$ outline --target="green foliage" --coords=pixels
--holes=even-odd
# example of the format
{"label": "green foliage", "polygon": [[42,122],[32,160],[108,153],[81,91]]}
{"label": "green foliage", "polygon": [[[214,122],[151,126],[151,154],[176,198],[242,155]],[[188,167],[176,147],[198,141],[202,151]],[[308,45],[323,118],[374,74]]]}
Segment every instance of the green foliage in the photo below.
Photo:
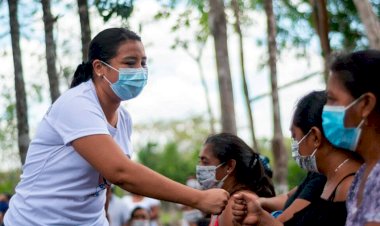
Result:
{"label": "green foliage", "polygon": [[[155,19],[168,19],[172,16],[171,12],[173,8],[177,6],[178,4],[186,2],[187,7],[184,8],[182,12],[180,12],[175,22],[171,27],[171,31],[178,34],[175,39],[174,43],[171,47],[174,49],[180,47],[186,50],[188,50],[191,44],[194,43],[198,45],[202,49],[204,45],[207,40],[210,33],[208,25],[208,14],[205,8],[205,1],[178,1],[174,0],[169,3],[162,3],[162,7],[159,12],[155,14]],[[192,36],[184,37],[182,31],[186,30],[190,30],[190,28],[195,29]]]}
{"label": "green foliage", "polygon": [[150,144],[148,144],[146,149],[140,151],[138,155],[140,160],[143,164],[160,173],[178,182],[185,183],[188,176],[190,175],[194,175],[195,171],[195,166],[197,163],[197,157],[195,154],[198,150],[193,150],[182,153],[178,148],[177,143],[173,142],[169,142],[164,146],[162,150],[153,150],[152,151],[152,147],[156,147],[158,149],[158,146],[153,146]]}
{"label": "green foliage", "polygon": [[[280,1],[274,1],[274,8],[276,16],[277,26],[277,35],[276,39],[278,44],[279,51],[286,49],[293,48],[298,49],[298,56],[305,56],[313,40],[318,38],[316,33],[315,26],[312,16],[313,9],[309,0],[282,0]],[[364,29],[356,9],[353,1],[337,0],[327,0],[327,6],[330,32],[329,33],[330,43],[332,50],[345,50],[350,51],[359,49],[368,48],[368,42],[365,34]],[[250,0],[250,6],[255,10],[263,10],[263,0]],[[371,2],[376,13],[380,17],[380,1],[376,0],[372,0]],[[258,44],[263,44],[266,40],[258,40]]]}
{"label": "green foliage", "polygon": [[95,5],[98,10],[98,11],[103,18],[104,22],[107,22],[114,15],[115,15],[122,18],[122,19],[127,20],[131,15],[133,11],[133,6],[134,0],[95,0]]}
{"label": "green foliage", "polygon": [[0,182],[1,180],[0,187],[0,193],[6,193],[13,194],[14,192],[14,190],[19,180],[19,179],[21,172],[20,170],[12,170],[14,171],[4,172],[0,173]]}
{"label": "green foliage", "polygon": [[[2,101],[3,101],[2,105],[4,106],[0,111],[0,148],[2,152],[0,156],[6,156],[5,153],[6,151],[14,149],[15,145],[15,141],[17,136],[16,131],[17,133],[16,110],[16,105],[13,92],[14,92],[12,88],[3,83],[1,86],[0,96]],[[4,81],[5,77],[1,74],[0,78]]]}
{"label": "green foliage", "polygon": [[299,167],[294,160],[292,160],[288,162],[288,174],[287,178],[289,189],[291,189],[296,186],[297,186],[303,181],[307,174],[307,172]]}
{"label": "green foliage", "polygon": [[145,125],[137,125],[136,128],[138,134],[147,133],[148,140],[142,139],[146,141],[139,149],[137,153],[139,161],[150,168],[178,182],[184,183],[189,176],[195,174],[195,167],[198,161],[198,155],[201,147],[208,134],[207,123],[201,116],[196,116],[189,119],[153,123],[153,126]]}

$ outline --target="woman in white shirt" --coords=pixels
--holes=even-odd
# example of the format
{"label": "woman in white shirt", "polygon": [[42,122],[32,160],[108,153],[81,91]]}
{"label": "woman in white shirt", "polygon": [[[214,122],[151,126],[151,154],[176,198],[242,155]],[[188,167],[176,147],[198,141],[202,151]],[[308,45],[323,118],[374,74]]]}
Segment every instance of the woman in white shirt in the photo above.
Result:
{"label": "woman in white shirt", "polygon": [[148,74],[146,63],[147,59],[143,45],[139,36],[133,32],[123,28],[111,28],[103,31],[94,37],[89,46],[89,61],[78,66],[70,89],[61,95],[48,110],[39,126],[35,136],[29,147],[21,179],[16,188],[16,193],[10,203],[10,207],[5,217],[5,225],[108,225],[104,209],[106,194],[105,190],[110,184],[114,184],[126,190],[146,196],[192,206],[207,212],[220,213],[227,203],[228,195],[224,190],[199,191],[177,183],[129,159],[132,152],[132,147],[130,138],[132,129],[130,114],[120,106],[121,101],[132,99],[140,93],[147,82]]}

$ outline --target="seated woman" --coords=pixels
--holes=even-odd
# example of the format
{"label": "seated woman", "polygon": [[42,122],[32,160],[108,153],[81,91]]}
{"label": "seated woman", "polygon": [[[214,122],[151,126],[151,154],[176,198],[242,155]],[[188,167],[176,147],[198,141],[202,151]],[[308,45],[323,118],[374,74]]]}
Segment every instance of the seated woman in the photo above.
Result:
{"label": "seated woman", "polygon": [[130,218],[128,222],[128,226],[150,226],[151,222],[150,221],[150,216],[149,212],[145,208],[138,206],[132,210]]}
{"label": "seated woman", "polygon": [[[293,215],[294,216],[284,223],[285,226],[296,225],[303,225],[312,226],[316,225],[331,226],[341,226],[345,225],[347,213],[346,206],[346,200],[349,189],[355,174],[362,163],[354,153],[333,147],[324,136],[322,128],[322,118],[321,118],[323,107],[326,102],[326,94],[323,90],[319,92],[312,92],[301,99],[296,107],[291,128],[290,128],[294,141],[292,144],[292,154],[296,161],[303,169],[313,172],[319,172],[326,176],[327,180],[322,193],[319,199],[312,202],[304,208]],[[274,218],[262,208],[254,195],[241,193],[234,196],[234,220],[245,225],[284,225]]]}
{"label": "seated woman", "polygon": [[[263,197],[272,197],[275,195],[274,188],[271,181],[267,176],[260,160],[259,154],[255,153],[245,142],[235,135],[225,133],[213,135],[208,137],[199,156],[200,160],[199,164],[196,168],[196,173],[197,179],[203,189],[207,189],[216,187],[224,189],[231,195],[239,191],[245,191]],[[223,212],[219,215],[213,215],[211,221],[211,225],[228,226],[233,225],[231,208],[234,203],[230,200]]]}

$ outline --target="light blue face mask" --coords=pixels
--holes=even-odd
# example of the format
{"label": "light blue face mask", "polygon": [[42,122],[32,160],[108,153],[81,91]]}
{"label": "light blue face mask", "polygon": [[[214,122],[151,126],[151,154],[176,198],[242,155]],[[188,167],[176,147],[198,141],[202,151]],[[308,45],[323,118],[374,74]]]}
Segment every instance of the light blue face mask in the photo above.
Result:
{"label": "light blue face mask", "polygon": [[105,62],[101,61],[101,62],[119,73],[119,77],[117,82],[111,83],[105,76],[103,77],[107,80],[115,94],[123,101],[128,100],[134,98],[140,94],[147,82],[148,72],[147,68],[121,68],[118,70],[113,67]]}
{"label": "light blue face mask", "polygon": [[344,125],[344,121],[347,110],[358,102],[362,98],[360,97],[354,101],[346,107],[342,106],[331,106],[325,105],[323,109],[322,118],[322,125],[324,132],[325,136],[330,143],[336,147],[343,148],[348,150],[355,151],[361,134],[361,128],[364,122],[364,119],[362,119],[358,126],[354,127],[346,128]]}

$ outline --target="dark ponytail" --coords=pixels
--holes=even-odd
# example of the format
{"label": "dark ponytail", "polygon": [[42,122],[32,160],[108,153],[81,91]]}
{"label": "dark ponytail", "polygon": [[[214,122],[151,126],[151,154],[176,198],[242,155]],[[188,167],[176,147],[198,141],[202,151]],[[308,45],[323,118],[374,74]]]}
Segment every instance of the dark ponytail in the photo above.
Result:
{"label": "dark ponytail", "polygon": [[94,60],[98,59],[108,63],[112,58],[116,56],[120,45],[129,40],[141,41],[141,38],[135,33],[125,28],[109,28],[98,33],[92,40],[89,47],[88,62],[80,64],[75,71],[73,79],[71,83],[70,88],[72,88],[82,83],[87,81],[93,77],[93,69],[92,64]]}
{"label": "dark ponytail", "polygon": [[88,62],[86,63],[83,62],[82,64],[79,64],[74,74],[74,76],[70,86],[70,88],[72,88],[82,83],[83,82],[87,81],[92,78],[92,67],[91,63]]}
{"label": "dark ponytail", "polygon": [[221,163],[233,159],[236,161],[236,164],[234,172],[234,177],[238,184],[237,187],[242,186],[254,192],[261,197],[271,197],[275,196],[274,186],[273,185],[270,178],[266,175],[264,167],[260,160],[259,154],[257,153],[251,148],[241,139],[233,134],[225,133],[222,133],[210,136],[206,140],[205,144],[210,144],[213,154],[219,159]]}

